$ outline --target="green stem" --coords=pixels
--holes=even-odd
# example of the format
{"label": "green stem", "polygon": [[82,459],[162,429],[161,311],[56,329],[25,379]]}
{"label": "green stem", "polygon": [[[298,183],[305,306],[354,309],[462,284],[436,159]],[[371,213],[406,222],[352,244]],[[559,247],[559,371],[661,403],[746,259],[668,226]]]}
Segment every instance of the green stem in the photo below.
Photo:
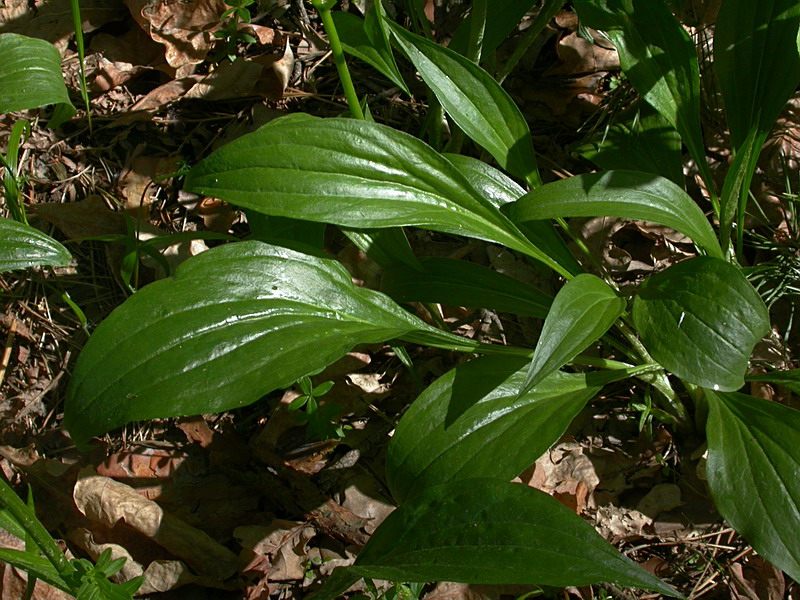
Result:
{"label": "green stem", "polygon": [[328,37],[332,54],[351,114],[355,119],[366,120],[362,109],[345,59],[344,52],[330,9],[335,5],[337,1],[312,0],[312,4],[319,13],[325,30]]}
{"label": "green stem", "polygon": [[86,82],[85,67],[85,51],[82,27],[82,20],[80,11],[79,0],[71,0],[71,9],[74,29],[76,37],[76,43],[78,51],[80,75],[79,80],[80,92],[86,108],[88,125],[90,134],[92,133],[92,118],[91,109]]}
{"label": "green stem", "polygon": [[68,577],[74,572],[73,568],[53,539],[28,506],[15,493],[6,479],[4,474],[0,473],[0,503],[6,508],[22,527],[62,577]]}

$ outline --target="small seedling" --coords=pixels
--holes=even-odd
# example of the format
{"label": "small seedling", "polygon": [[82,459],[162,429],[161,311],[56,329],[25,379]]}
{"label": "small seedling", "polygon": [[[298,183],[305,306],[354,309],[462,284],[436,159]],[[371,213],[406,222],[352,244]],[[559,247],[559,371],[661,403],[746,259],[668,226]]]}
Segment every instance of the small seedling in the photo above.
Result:
{"label": "small seedling", "polygon": [[225,41],[224,48],[213,57],[213,62],[219,62],[226,57],[233,63],[236,59],[236,48],[238,43],[253,44],[257,41],[253,36],[239,30],[239,25],[243,23],[250,23],[251,19],[250,13],[248,7],[253,4],[256,0],[227,0],[226,4],[230,7],[223,12],[220,18],[224,22],[222,28],[215,32],[214,37]]}
{"label": "small seedling", "polygon": [[309,439],[315,438],[322,440],[330,439],[339,440],[345,436],[345,430],[352,428],[347,425],[337,425],[336,418],[342,409],[338,405],[331,403],[320,406],[318,399],[329,392],[335,384],[331,381],[327,381],[313,388],[310,377],[306,376],[296,382],[303,393],[289,404],[288,411],[301,411],[298,415],[300,421],[307,426],[306,434]]}

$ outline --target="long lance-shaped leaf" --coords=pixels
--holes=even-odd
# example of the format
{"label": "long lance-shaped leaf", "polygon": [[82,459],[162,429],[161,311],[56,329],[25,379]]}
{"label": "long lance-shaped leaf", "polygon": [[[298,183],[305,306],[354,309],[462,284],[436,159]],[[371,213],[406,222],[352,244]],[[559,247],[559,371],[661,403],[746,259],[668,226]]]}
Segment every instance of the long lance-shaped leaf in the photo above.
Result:
{"label": "long lance-shaped leaf", "polygon": [[428,488],[392,513],[378,528],[360,554],[352,570],[363,576],[398,581],[424,582],[438,580],[482,584],[526,584],[555,586],[582,585],[604,582],[656,590],[669,596],[680,596],[674,590],[621,554],[603,539],[590,525],[549,495],[527,486],[490,479],[466,479]]}
{"label": "long lance-shaped leaf", "polygon": [[[539,0],[506,0],[506,1],[489,3],[486,18],[485,30],[483,38],[483,55],[487,56],[506,40],[526,14],[539,4]],[[462,55],[466,55],[468,45],[472,14],[460,23],[448,47]]]}
{"label": "long lance-shaped leaf", "polygon": [[767,133],[772,127],[780,112],[800,82],[800,54],[797,47],[798,30],[800,26],[800,4],[795,0],[773,0],[758,2],[747,0],[726,0],[722,4],[715,27],[714,42],[714,70],[720,85],[728,124],[735,149],[740,149],[754,125],[760,133]]}
{"label": "long lance-shaped leaf", "polygon": [[[172,278],[151,284],[132,296],[99,325],[79,356],[67,394],[64,423],[77,443],[133,420],[223,411],[251,403],[270,391],[289,385],[300,377],[332,363],[357,343],[377,342],[395,338],[466,351],[494,351],[489,347],[434,329],[405,311],[383,294],[354,286],[347,271],[336,262],[257,242],[243,242],[215,248],[183,263]],[[497,352],[528,354],[526,350],[497,346]]]}
{"label": "long lance-shaped leaf", "polygon": [[800,579],[800,538],[797,534],[800,529],[800,445],[796,442],[800,434],[800,412],[777,403],[737,393],[720,394],[707,391],[709,406],[709,416],[706,427],[708,444],[707,476],[709,485],[720,513],[763,556],[796,580]]}
{"label": "long lance-shaped leaf", "polygon": [[[445,157],[462,173],[481,196],[497,208],[517,200],[526,194],[526,190],[501,171],[482,161],[465,155],[446,153]],[[571,273],[576,274],[584,271],[550,221],[542,220],[516,224],[524,235],[543,251]]]}
{"label": "long lance-shaped leaf", "polygon": [[679,377],[693,384],[721,391],[735,391],[744,385],[744,376],[753,347],[769,329],[769,317],[766,307],[756,291],[738,268],[725,261],[709,257],[697,257],[674,265],[661,272],[651,276],[638,288],[632,311],[633,320],[644,344],[655,360]]}
{"label": "long lance-shaped leaf", "polygon": [[415,267],[397,263],[385,269],[381,282],[381,290],[398,302],[431,302],[457,306],[489,309],[537,318],[545,318],[553,298],[528,284],[472,262],[436,257],[423,257]]}
{"label": "long lance-shaped leaf", "polygon": [[800,368],[786,371],[774,371],[763,373],[750,375],[746,377],[746,381],[756,381],[772,383],[787,388],[796,394],[800,394]]}
{"label": "long lance-shaped leaf", "polygon": [[606,32],[618,50],[621,67],[636,90],[670,123],[677,129],[708,185],[713,184],[706,160],[704,143],[701,130],[699,69],[695,46],[684,29],[662,0],[577,0],[574,5],[583,23]]}
{"label": "long lance-shaped leaf", "polygon": [[412,62],[425,82],[430,87],[445,110],[457,125],[473,140],[488,151],[505,170],[535,186],[541,184],[529,128],[520,110],[504,89],[484,70],[460,54],[414,34],[391,22],[390,28],[399,46]]}
{"label": "long lance-shaped leaf", "polygon": [[529,240],[494,206],[483,198],[448,160],[417,138],[382,125],[351,119],[319,119],[303,115],[292,115],[277,120],[224,146],[199,163],[187,175],[184,189],[214,197],[267,214],[331,223],[356,228],[384,228],[410,225],[487,240],[503,244],[535,258],[568,277],[569,273]]}
{"label": "long lance-shaped leaf", "polygon": [[561,217],[592,217],[605,216],[650,221],[665,225],[687,235],[710,255],[721,258],[723,254],[712,228],[702,211],[687,193],[668,179],[651,174],[634,171],[617,170],[577,176],[547,184],[529,193],[515,203],[507,206],[507,213],[514,222],[521,223],[532,220]]}
{"label": "long lance-shaped leaf", "polygon": [[3,67],[0,71],[0,114],[55,104],[63,107],[58,118],[52,119],[50,125],[55,126],[71,117],[76,111],[70,100],[61,71],[61,60],[58,50],[51,44],[43,40],[10,33],[0,34],[0,54],[3,58]]}
{"label": "long lance-shaped leaf", "polygon": [[525,379],[529,362],[522,358],[482,357],[453,369],[435,381],[416,399],[399,423],[388,448],[386,470],[387,484],[395,500],[402,503],[428,487],[458,479],[484,477],[508,481],[528,467],[562,435],[572,420],[584,406],[603,386],[591,381],[591,375],[556,373],[544,380],[534,389],[520,395],[519,390]]}
{"label": "long lance-shaped leaf", "polygon": [[546,318],[534,353],[529,372],[520,391],[522,395],[532,389],[546,377],[576,356],[604,334],[624,312],[626,303],[607,283],[593,275],[585,273],[577,276],[566,284],[557,294]]}
{"label": "long lance-shaped leaf", "polygon": [[361,19],[355,15],[341,11],[332,12],[332,16],[344,48],[346,52],[369,64],[385,76],[407,94],[411,94],[401,75],[394,58],[383,18],[383,7],[377,0],[368,12],[365,19]]}
{"label": "long lance-shaped leaf", "polygon": [[49,265],[54,266],[63,266],[68,265],[71,259],[71,255],[67,249],[54,239],[40,231],[25,224],[7,219],[0,219],[0,271],[22,269],[33,266]]}

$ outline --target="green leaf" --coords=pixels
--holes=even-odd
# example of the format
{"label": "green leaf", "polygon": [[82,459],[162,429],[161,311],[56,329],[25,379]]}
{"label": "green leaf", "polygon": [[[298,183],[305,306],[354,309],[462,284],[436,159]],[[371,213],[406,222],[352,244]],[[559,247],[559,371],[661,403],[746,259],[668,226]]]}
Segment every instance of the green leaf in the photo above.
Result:
{"label": "green leaf", "polygon": [[606,170],[622,169],[659,174],[683,188],[684,180],[681,138],[675,128],[647,103],[639,102],[635,108],[620,116],[613,125],[604,131],[598,131],[593,138],[576,149],[579,154]]}
{"label": "green leaf", "polygon": [[389,445],[386,468],[387,486],[400,504],[431,486],[460,479],[479,477],[508,481],[528,467],[562,435],[574,417],[602,387],[588,383],[586,374],[555,373],[526,393],[518,393],[526,377],[528,361],[523,358],[482,357],[451,370],[433,383],[416,399],[399,423]]}
{"label": "green leaf", "polygon": [[456,52],[414,34],[389,21],[389,26],[399,46],[414,65],[422,78],[434,93],[444,109],[463,132],[490,153],[501,166],[513,175],[526,180],[531,185],[539,185],[541,181],[538,171],[529,128],[520,110],[504,89],[484,70]]}
{"label": "green leaf", "polygon": [[712,228],[702,211],[687,193],[671,181],[656,175],[633,171],[618,170],[576,176],[547,184],[527,194],[515,203],[508,206],[507,213],[514,222],[521,223],[532,220],[559,217],[589,217],[606,216],[655,222],[672,228],[688,236],[711,255],[722,259],[723,255]]}
{"label": "green leaf", "polygon": [[419,268],[419,262],[411,247],[405,232],[402,228],[391,228],[366,230],[341,227],[341,229],[347,238],[379,265],[385,269],[395,265],[402,265],[414,268]]}
{"label": "green leaf", "polygon": [[345,51],[355,57],[367,63],[381,73],[409,96],[410,92],[396,64],[387,33],[384,29],[380,15],[376,11],[384,11],[377,0],[364,19],[343,11],[336,11],[331,13]]}
{"label": "green leaf", "polygon": [[0,527],[18,538],[24,540],[26,537],[26,532],[22,526],[7,509],[0,508]]}
{"label": "green leaf", "polygon": [[726,0],[720,9],[715,28],[714,41],[714,71],[717,77],[725,106],[726,117],[735,149],[740,149],[753,126],[757,126],[759,133],[767,133],[772,127],[780,112],[800,82],[800,54],[797,47],[798,29],[800,25],[800,4],[794,0],[773,0],[766,2],[753,2],[749,0]]}
{"label": "green leaf", "polygon": [[756,551],[795,580],[800,579],[800,503],[800,446],[797,441],[800,430],[800,412],[777,403],[737,393],[721,394],[707,392],[710,410],[706,428],[708,443],[707,478],[717,507],[727,522],[752,544]]}
{"label": "green leaf", "polygon": [[0,561],[4,562],[14,567],[25,571],[31,575],[63,591],[70,593],[72,591],[67,583],[60,575],[53,565],[45,558],[29,552],[7,548],[0,548]]}
{"label": "green leaf", "polygon": [[743,385],[749,358],[755,345],[769,329],[768,311],[758,294],[738,268],[725,261],[709,257],[697,257],[674,265],[650,277],[639,286],[634,302],[632,316],[643,342],[655,360],[679,377],[693,384],[721,391],[735,391]]}
{"label": "green leaf", "polygon": [[70,263],[71,255],[67,249],[51,237],[32,227],[12,220],[0,218],[0,271],[22,269],[33,266],[49,265],[54,266],[65,266]]}
{"label": "green leaf", "polygon": [[606,32],[613,42],[619,54],[621,67],[636,90],[652,106],[678,131],[707,183],[712,184],[706,161],[705,146],[701,132],[699,69],[695,46],[690,37],[662,0],[578,0],[573,4],[582,22],[589,26]]}
{"label": "green leaf", "polygon": [[453,165],[424,142],[386,126],[353,119],[318,119],[303,115],[292,115],[271,122],[253,133],[243,136],[224,146],[196,165],[186,176],[185,190],[214,197],[267,214],[329,223],[357,228],[381,228],[411,225],[500,243],[534,257],[560,272],[565,270],[531,242],[503,215],[477,192]]}
{"label": "green leaf", "polygon": [[429,302],[476,308],[485,308],[543,319],[547,314],[552,298],[543,292],[523,282],[472,262],[436,257],[426,257],[419,260],[419,268],[413,268],[398,264],[385,269],[382,277],[381,290],[398,302]]}
{"label": "green leaf", "polygon": [[[462,173],[483,198],[498,208],[515,201],[526,194],[525,189],[504,173],[480,160],[463,155],[446,153],[445,157]],[[516,224],[525,236],[572,274],[584,271],[550,221],[543,220]]]}
{"label": "green leaf", "polygon": [[[506,0],[502,2],[493,2],[488,4],[483,42],[483,56],[487,56],[508,38],[525,15],[539,4],[538,0]],[[469,38],[469,34],[472,14],[470,13],[459,25],[448,47],[462,55],[466,54]]]}
{"label": "green leaf", "polygon": [[[242,242],[211,249],[183,263],[172,278],[156,282],[134,294],[97,327],[78,358],[67,393],[64,424],[78,444],[130,421],[221,411],[250,404],[272,390],[288,387],[301,377],[330,364],[358,343],[373,343],[395,338],[466,351],[493,351],[493,348],[437,330],[406,312],[382,294],[353,285],[347,271],[336,262],[257,242]],[[497,352],[527,352],[498,346]]]}
{"label": "green leaf", "polygon": [[61,118],[51,118],[50,126],[55,127],[70,118],[76,111],[70,100],[61,72],[61,60],[58,50],[51,44],[43,40],[10,33],[0,34],[0,54],[3,58],[3,67],[0,71],[0,114],[36,108],[52,104],[62,105]]}
{"label": "green leaf", "polygon": [[524,393],[538,385],[543,379],[571,360],[603,335],[623,313],[627,303],[606,283],[595,275],[584,273],[567,282],[557,294],[546,318],[536,347],[530,369],[520,393]]}
{"label": "green leaf", "polygon": [[746,381],[755,381],[773,383],[788,389],[796,394],[800,394],[800,368],[786,371],[771,371],[767,373],[751,375],[746,376]]}
{"label": "green leaf", "polygon": [[406,582],[447,581],[481,584],[527,584],[563,587],[570,585],[582,586],[603,581],[655,590],[670,596],[679,596],[674,590],[622,555],[610,545],[587,523],[549,495],[524,485],[489,479],[466,479],[428,488],[388,516],[371,537],[351,569],[362,576]]}

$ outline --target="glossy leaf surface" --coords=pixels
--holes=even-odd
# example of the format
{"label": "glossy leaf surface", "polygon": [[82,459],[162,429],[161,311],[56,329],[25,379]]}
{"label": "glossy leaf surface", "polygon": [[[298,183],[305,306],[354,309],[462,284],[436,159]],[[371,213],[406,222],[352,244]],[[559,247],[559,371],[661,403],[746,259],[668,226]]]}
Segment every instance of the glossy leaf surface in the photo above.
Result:
{"label": "glossy leaf surface", "polygon": [[214,197],[267,214],[331,223],[356,228],[380,228],[413,225],[449,233],[474,237],[503,244],[558,268],[555,262],[533,244],[503,215],[479,194],[450,162],[419,139],[386,126],[352,119],[320,119],[298,114],[278,119],[224,146],[199,163],[186,175],[185,190]]}
{"label": "glossy leaf surface", "polygon": [[533,220],[560,217],[593,217],[604,216],[651,221],[670,227],[688,236],[711,255],[722,258],[722,252],[713,230],[706,217],[691,197],[682,189],[667,179],[651,174],[634,171],[618,170],[577,176],[547,184],[530,192],[506,209],[511,219],[518,224]]}
{"label": "glossy leaf surface", "polygon": [[[468,156],[446,153],[445,157],[465,176],[470,183],[485,199],[498,208],[515,201],[525,195],[525,190],[512,179],[494,167],[480,160]],[[582,268],[549,220],[519,222],[518,227],[525,236],[572,274],[583,272]]]}
{"label": "glossy leaf surface", "polygon": [[584,24],[607,33],[618,50],[622,69],[638,93],[678,130],[691,155],[703,171],[707,172],[705,150],[700,121],[700,96],[699,69],[695,46],[685,30],[662,0],[578,0],[573,4]]}
{"label": "glossy leaf surface", "polygon": [[797,47],[798,29],[800,25],[800,4],[794,0],[774,0],[759,2],[744,0],[726,0],[720,9],[715,28],[714,41],[714,69],[724,101],[726,116],[735,150],[740,148],[754,125],[763,133],[768,133],[780,112],[800,82],[800,54]]}
{"label": "glossy leaf surface", "polygon": [[429,487],[458,479],[482,477],[508,481],[528,467],[562,435],[573,418],[602,386],[589,384],[585,374],[555,373],[530,391],[520,395],[520,388],[525,379],[529,362],[523,358],[482,357],[453,369],[438,379],[417,398],[400,421],[389,445],[386,470],[387,484],[395,500],[402,503]]}
{"label": "glossy leaf surface", "polygon": [[[493,2],[488,4],[485,29],[483,40],[483,55],[486,56],[496,49],[500,44],[506,40],[526,14],[539,4],[539,0],[507,0],[503,2]],[[468,44],[471,19],[471,13],[460,23],[448,47],[462,55],[466,54]]]}
{"label": "glossy leaf surface", "polygon": [[648,104],[640,101],[638,107],[620,116],[608,130],[598,131],[594,138],[576,149],[580,154],[606,170],[624,169],[658,174],[683,187],[684,183],[682,148],[680,136],[673,126]]}
{"label": "glossy leaf surface", "polygon": [[671,588],[622,555],[610,545],[587,523],[549,495],[524,485],[489,479],[465,479],[425,489],[422,493],[392,513],[378,528],[360,554],[352,570],[363,576],[399,581],[418,582],[437,580],[486,584],[528,584],[557,586],[586,585],[603,581],[655,590],[671,596],[677,595]]}
{"label": "glossy leaf surface", "polygon": [[395,24],[390,24],[390,28],[399,46],[414,65],[422,78],[434,93],[448,114],[464,133],[489,152],[501,166],[512,174],[536,186],[540,181],[529,128],[520,110],[504,89],[484,70],[459,54],[414,34]]}
{"label": "glossy leaf surface", "polygon": [[436,257],[426,257],[419,260],[419,268],[396,264],[384,270],[381,286],[381,290],[398,302],[430,302],[475,308],[485,308],[543,319],[548,311],[552,298],[539,290],[523,282],[472,262]]}
{"label": "glossy leaf surface", "polygon": [[746,381],[759,381],[777,384],[790,390],[796,394],[800,394],[800,368],[786,371],[773,371],[765,373],[750,375],[746,377]]}
{"label": "glossy leaf surface", "polygon": [[[65,105],[61,120],[65,120],[76,112],[70,101],[61,70],[61,58],[55,46],[43,40],[11,33],[0,34],[0,54],[3,58],[3,67],[0,71],[0,114],[41,107],[52,104]],[[59,123],[51,123],[54,127]]]}
{"label": "glossy leaf surface", "polygon": [[30,552],[2,547],[0,550],[0,561],[4,562],[18,569],[23,570],[54,587],[69,593],[72,591],[67,583],[49,561],[44,557]]}
{"label": "glossy leaf surface", "polygon": [[67,394],[64,424],[78,443],[133,420],[223,411],[254,402],[270,391],[289,385],[302,376],[328,365],[356,344],[404,338],[435,346],[440,343],[465,349],[478,344],[435,329],[416,319],[382,294],[354,286],[347,271],[336,262],[257,242],[242,242],[209,250],[183,263],[172,278],[151,284],[133,295],[98,326],[79,356]]}
{"label": "glossy leaf surface", "polygon": [[387,35],[383,35],[383,21],[380,16],[376,14],[376,10],[382,10],[377,1],[367,14],[365,19],[361,19],[355,15],[342,11],[335,11],[331,13],[345,51],[376,69],[406,93],[410,93],[404,80],[397,67]]}
{"label": "glossy leaf surface", "polygon": [[16,221],[0,218],[0,271],[23,269],[28,267],[45,265],[56,266],[65,266],[70,263],[71,255],[65,247],[55,240],[37,229]]}
{"label": "glossy leaf surface", "polygon": [[800,445],[796,442],[800,434],[800,412],[777,403],[737,393],[720,394],[707,391],[710,412],[706,427],[708,443],[707,478],[717,506],[724,519],[752,544],[756,551],[796,580],[800,578],[800,510]]}
{"label": "glossy leaf surface", "polygon": [[643,342],[655,360],[677,376],[693,384],[721,391],[735,391],[743,385],[749,358],[755,345],[769,329],[769,319],[767,309],[756,291],[736,267],[725,261],[709,257],[697,257],[674,265],[650,277],[639,286],[633,305],[633,319]]}
{"label": "glossy leaf surface", "polygon": [[538,341],[527,377],[521,391],[523,393],[533,388],[546,377],[571,360],[604,334],[625,310],[626,302],[606,283],[595,275],[584,273],[567,282],[557,294],[547,315]]}

